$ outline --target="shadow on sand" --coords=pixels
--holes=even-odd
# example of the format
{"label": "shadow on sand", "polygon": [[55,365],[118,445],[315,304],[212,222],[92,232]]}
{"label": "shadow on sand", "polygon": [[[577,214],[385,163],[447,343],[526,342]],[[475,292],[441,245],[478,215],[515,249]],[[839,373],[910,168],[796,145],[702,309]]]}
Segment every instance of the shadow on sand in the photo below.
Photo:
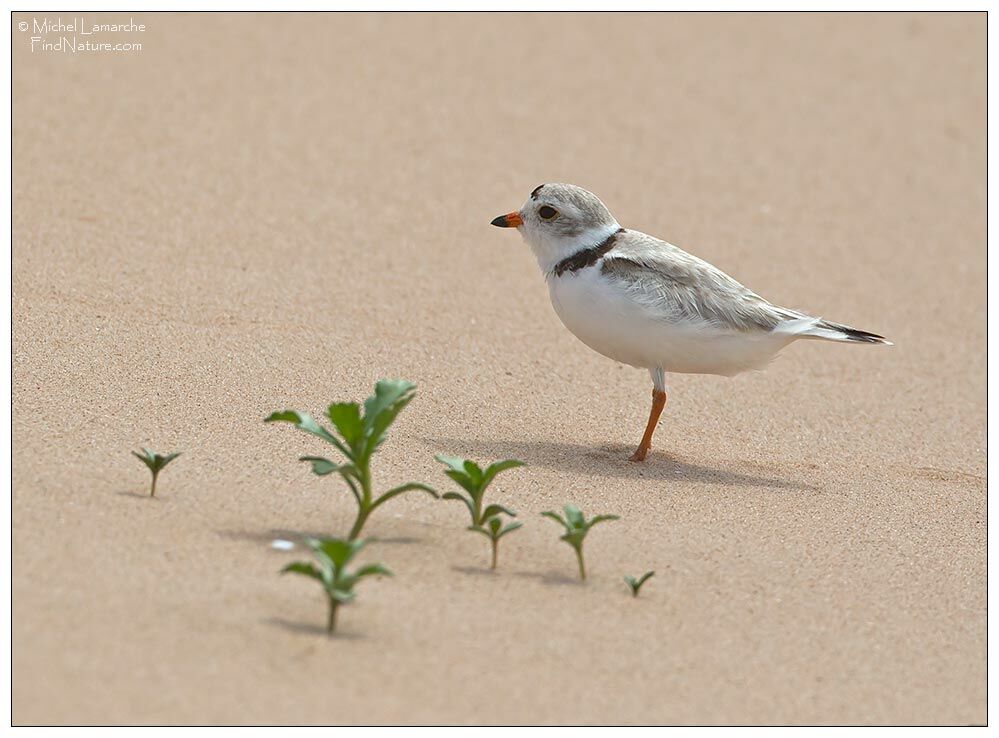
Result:
{"label": "shadow on sand", "polygon": [[[275,540],[285,540],[297,543],[306,538],[326,538],[335,535],[330,531],[305,531],[282,528],[271,528],[261,531],[220,530],[216,532],[221,536],[233,540],[249,541],[260,544],[269,544]],[[420,543],[423,539],[411,536],[380,537],[376,536],[363,536],[371,543],[385,544],[390,545],[395,544],[404,545]]]}
{"label": "shadow on sand", "polygon": [[151,501],[157,503],[163,501],[159,498],[150,496],[148,492],[143,493],[127,490],[125,491],[120,491],[115,494],[126,497]]}
{"label": "shadow on sand", "polygon": [[585,582],[576,577],[576,578],[571,577],[557,571],[541,572],[520,571],[514,573],[517,577],[534,579],[546,585],[553,586],[584,586]]}
{"label": "shadow on sand", "polygon": [[486,459],[517,458],[533,466],[552,468],[590,475],[624,478],[676,481],[718,485],[798,490],[819,492],[822,488],[800,481],[696,464],[664,452],[652,451],[644,463],[635,463],[627,460],[633,449],[625,444],[607,444],[595,447],[562,442],[440,438],[423,438],[419,439],[436,451],[443,449],[445,453],[467,454],[472,457]]}
{"label": "shadow on sand", "polygon": [[497,577],[499,572],[485,567],[472,566],[454,565],[450,568],[454,571],[465,574],[477,576]]}
{"label": "shadow on sand", "polygon": [[291,621],[283,618],[273,617],[262,620],[265,624],[280,628],[293,633],[321,636],[330,640],[360,640],[365,637],[363,634],[357,633],[337,631],[331,635],[327,633],[325,627],[312,623],[306,623]]}

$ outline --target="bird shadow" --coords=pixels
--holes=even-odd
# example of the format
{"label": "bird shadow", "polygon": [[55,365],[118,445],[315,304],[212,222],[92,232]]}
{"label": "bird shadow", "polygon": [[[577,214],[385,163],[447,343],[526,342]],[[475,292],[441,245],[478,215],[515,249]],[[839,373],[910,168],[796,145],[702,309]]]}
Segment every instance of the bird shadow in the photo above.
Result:
{"label": "bird shadow", "polygon": [[475,457],[496,458],[518,458],[529,465],[577,472],[589,475],[624,478],[677,481],[716,485],[801,490],[819,492],[821,488],[801,481],[704,465],[687,461],[674,454],[652,451],[644,462],[637,463],[627,460],[633,448],[617,443],[592,446],[564,442],[482,439],[433,438],[423,437],[421,441],[436,450],[447,449],[447,453],[463,452]]}
{"label": "bird shadow", "polygon": [[323,636],[331,640],[362,640],[365,636],[359,633],[337,631],[332,634],[328,633],[325,627],[312,623],[306,623],[293,621],[277,617],[263,618],[264,623],[273,627],[277,627],[293,633],[302,634]]}
{"label": "bird shadow", "polygon": [[[233,530],[219,530],[215,532],[222,537],[232,540],[248,541],[260,544],[269,544],[275,540],[286,540],[297,543],[306,538],[327,538],[333,535],[330,531],[306,531],[283,528],[271,528],[261,531]],[[406,545],[420,543],[424,540],[414,536],[403,535],[390,537],[370,536],[365,537],[370,543]]]}

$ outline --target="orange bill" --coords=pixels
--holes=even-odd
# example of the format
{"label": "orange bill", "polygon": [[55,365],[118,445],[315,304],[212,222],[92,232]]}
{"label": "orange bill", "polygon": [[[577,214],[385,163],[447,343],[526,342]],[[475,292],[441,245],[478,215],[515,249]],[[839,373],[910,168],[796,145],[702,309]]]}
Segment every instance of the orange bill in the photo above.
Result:
{"label": "orange bill", "polygon": [[506,228],[523,226],[523,220],[519,212],[514,212],[499,216],[491,221],[492,225]]}

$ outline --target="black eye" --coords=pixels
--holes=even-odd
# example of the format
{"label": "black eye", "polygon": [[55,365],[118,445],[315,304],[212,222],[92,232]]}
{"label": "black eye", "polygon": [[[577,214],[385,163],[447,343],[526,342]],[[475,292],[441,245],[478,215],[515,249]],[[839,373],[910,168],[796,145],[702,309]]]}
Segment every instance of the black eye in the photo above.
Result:
{"label": "black eye", "polygon": [[547,220],[551,220],[557,216],[558,212],[553,208],[546,205],[539,208],[538,212],[541,218]]}

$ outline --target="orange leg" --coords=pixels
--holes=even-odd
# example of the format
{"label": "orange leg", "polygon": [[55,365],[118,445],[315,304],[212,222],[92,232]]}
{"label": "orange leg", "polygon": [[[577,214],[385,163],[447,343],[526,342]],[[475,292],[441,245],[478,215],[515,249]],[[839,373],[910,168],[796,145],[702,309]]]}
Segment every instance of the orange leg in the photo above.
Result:
{"label": "orange leg", "polygon": [[667,401],[667,392],[654,389],[652,395],[652,405],[647,426],[644,434],[639,446],[630,458],[631,461],[639,462],[645,460],[648,453],[651,448],[652,440],[655,429]]}

